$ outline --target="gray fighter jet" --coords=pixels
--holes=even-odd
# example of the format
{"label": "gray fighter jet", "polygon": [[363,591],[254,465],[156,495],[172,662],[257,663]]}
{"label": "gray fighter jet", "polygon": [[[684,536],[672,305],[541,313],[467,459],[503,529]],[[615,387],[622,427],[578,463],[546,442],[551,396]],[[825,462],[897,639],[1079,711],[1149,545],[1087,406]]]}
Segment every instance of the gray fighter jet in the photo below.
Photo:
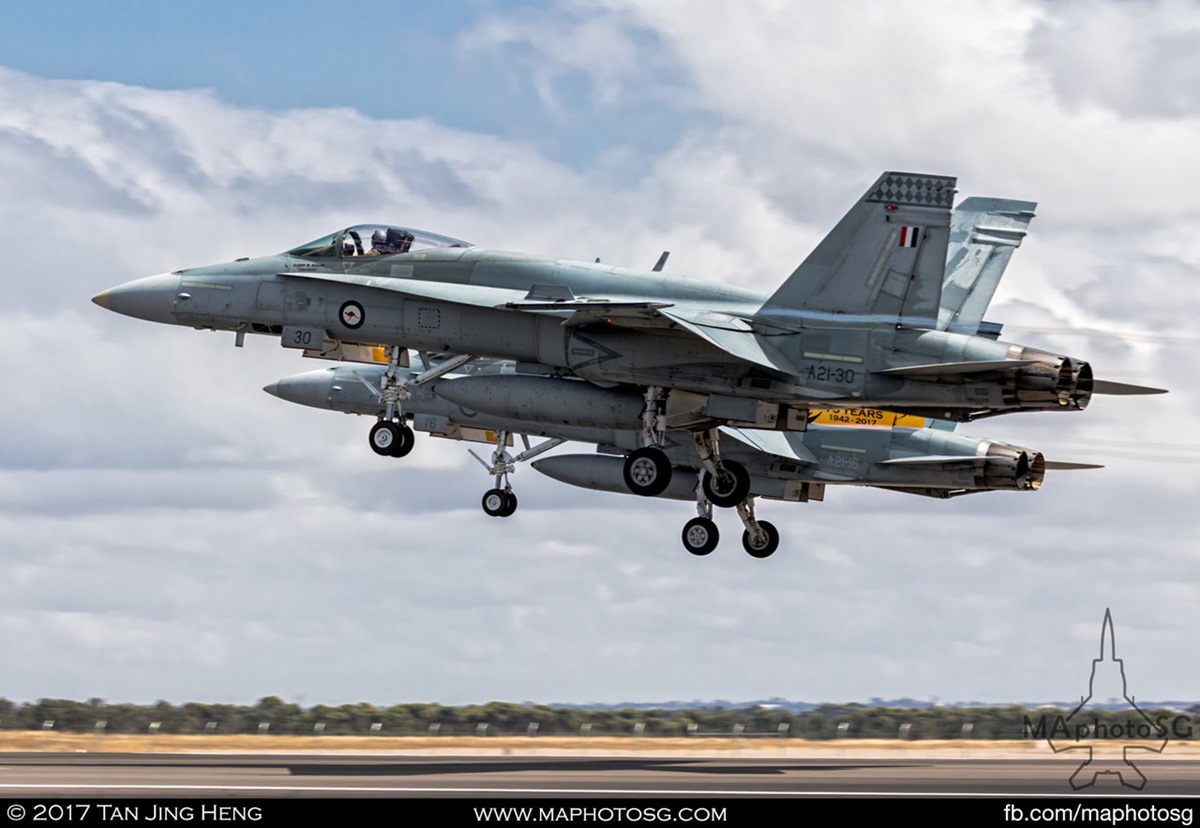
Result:
{"label": "gray fighter jet", "polygon": [[[668,431],[688,432],[703,467],[722,489],[746,498],[749,474],[720,455],[721,426],[784,431],[805,429],[812,407],[875,408],[958,421],[1016,411],[1084,409],[1093,393],[1155,393],[1150,389],[1094,380],[1087,362],[997,340],[986,330],[963,332],[951,318],[939,319],[955,178],[925,174],[884,173],[773,295],[664,274],[660,264],[647,271],[478,248],[458,240],[405,228],[362,225],[342,230],[282,254],[172,272],[121,285],[93,298],[112,311],[154,321],[236,332],[239,344],[247,332],[279,336],[283,346],[351,359],[387,351],[389,367],[376,388],[384,413],[370,434],[373,447],[385,452],[406,439],[404,405],[415,389],[480,356],[544,365],[584,382],[585,393],[602,394],[612,385],[634,388],[642,400],[641,446],[624,458],[623,479],[633,493],[655,496],[670,487],[672,463],[665,449]],[[415,377],[402,373],[409,350],[457,356]]]}
{"label": "gray fighter jet", "polygon": [[[1085,468],[1089,466],[1047,462],[1039,452],[990,440],[980,440],[925,426],[924,420],[862,410],[818,412],[806,431],[789,432],[722,426],[719,437],[721,455],[747,473],[748,496],[725,488],[706,471],[687,431],[667,431],[663,446],[675,472],[660,497],[696,501],[697,514],[682,530],[683,545],[691,554],[704,555],[714,550],[720,537],[711,507],[735,507],[744,526],[742,545],[752,557],[767,558],[778,548],[779,534],[773,523],[755,518],[754,497],[803,502],[823,500],[826,485],[870,486],[940,498],[996,490],[1031,491],[1041,487],[1046,469]],[[641,446],[642,397],[624,389],[592,390],[585,381],[552,375],[548,369],[521,374],[511,361],[473,364],[417,388],[407,403],[414,429],[439,437],[494,444],[489,460],[472,453],[494,478],[494,487],[483,495],[482,507],[489,516],[509,517],[518,505],[508,478],[518,463],[531,460],[534,469],[556,480],[594,490],[630,493],[624,481],[624,457]],[[284,400],[329,410],[373,416],[383,413],[376,388],[389,368],[382,365],[337,365],[285,378],[263,389]],[[599,454],[561,454],[533,460],[570,440],[597,445]],[[414,444],[409,438],[391,445],[392,456],[406,456]],[[825,413],[855,425],[819,425]],[[514,435],[524,440],[524,452],[510,454]],[[547,438],[530,446],[530,436]]]}
{"label": "gray fighter jet", "polygon": [[[1030,450],[944,434],[953,424],[939,423],[943,434],[923,428],[931,423],[922,418],[869,410],[837,409],[810,414],[810,427],[797,443],[795,433],[781,443],[779,432],[724,428],[719,439],[722,456],[734,460],[750,474],[750,492],[737,512],[745,527],[742,546],[755,557],[768,557],[779,543],[774,525],[755,518],[755,496],[788,500],[821,500],[826,485],[870,485],[942,498],[996,489],[1033,490],[1040,485],[1045,470],[1056,466]],[[628,492],[623,476],[623,456],[640,447],[641,397],[619,389],[599,394],[545,366],[519,366],[512,362],[478,361],[416,389],[407,405],[415,430],[446,438],[491,443],[495,446],[489,462],[470,452],[496,480],[481,500],[485,513],[498,517],[512,516],[518,504],[508,476],[520,462],[532,460],[536,470],[557,480],[593,490]],[[959,330],[998,336],[999,326],[982,320],[1014,249],[1020,244],[1037,205],[1031,202],[969,197],[954,210],[940,317]],[[378,365],[325,368],[281,380],[264,389],[285,400],[325,409],[372,416],[382,413],[378,389],[388,369]],[[683,546],[695,555],[709,554],[719,542],[719,532],[712,518],[713,505],[740,505],[725,500],[701,467],[686,433],[666,434],[667,453],[675,473],[661,497],[696,500],[697,515],[682,529]],[[599,455],[560,455],[533,460],[568,440],[596,444]],[[405,428],[398,440],[379,452],[403,457],[413,448],[413,430]],[[509,454],[513,434],[524,442],[524,452]],[[874,430],[880,426],[901,429],[886,435]],[[548,438],[534,447],[530,435]]]}

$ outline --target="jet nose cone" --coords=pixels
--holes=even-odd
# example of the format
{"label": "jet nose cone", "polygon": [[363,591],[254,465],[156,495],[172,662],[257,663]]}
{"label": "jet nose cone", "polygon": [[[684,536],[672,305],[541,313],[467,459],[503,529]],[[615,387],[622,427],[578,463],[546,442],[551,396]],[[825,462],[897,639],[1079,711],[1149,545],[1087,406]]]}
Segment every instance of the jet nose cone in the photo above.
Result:
{"label": "jet nose cone", "polygon": [[167,273],[132,281],[104,291],[92,298],[93,302],[101,307],[124,315],[156,322],[172,323],[176,321],[174,315],[175,301],[179,285],[178,275]]}

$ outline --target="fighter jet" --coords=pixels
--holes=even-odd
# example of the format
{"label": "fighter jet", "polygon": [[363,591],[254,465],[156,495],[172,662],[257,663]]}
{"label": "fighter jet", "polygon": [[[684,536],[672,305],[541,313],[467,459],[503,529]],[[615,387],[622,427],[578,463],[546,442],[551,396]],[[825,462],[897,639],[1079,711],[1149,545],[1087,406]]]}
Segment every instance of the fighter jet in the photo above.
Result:
{"label": "fighter jet", "polygon": [[[771,523],[755,519],[754,497],[821,501],[826,485],[870,485],[942,498],[995,489],[1032,490],[1039,486],[1048,464],[1039,453],[998,443],[939,434],[923,428],[932,424],[946,431],[954,425],[874,410],[838,409],[810,413],[810,428],[798,442],[777,432],[723,428],[720,440],[724,458],[734,458],[750,475],[750,492],[737,512],[744,525],[743,546],[754,557],[768,557],[777,547],[780,535]],[[482,507],[489,516],[509,517],[517,510],[517,499],[508,477],[520,462],[532,460],[534,469],[562,482],[594,490],[629,492],[623,478],[623,456],[640,446],[641,397],[627,389],[596,393],[578,381],[561,378],[551,367],[479,360],[416,389],[407,406],[415,429],[440,437],[494,444],[490,461],[470,452],[494,476],[495,486],[483,495]],[[1020,244],[1037,205],[1032,202],[969,197],[953,211],[948,258],[939,316],[960,331],[998,336],[1001,327],[982,319],[1014,250]],[[378,365],[370,367],[341,366],[288,377],[264,389],[288,401],[341,412],[378,416],[382,411],[378,390],[387,369]],[[685,524],[681,536],[686,549],[696,555],[709,554],[720,540],[712,505],[732,505],[703,473],[686,433],[668,433],[667,452],[676,473],[660,497],[696,500],[697,517]],[[559,455],[533,460],[570,439],[596,445],[599,455]],[[373,445],[379,453],[405,457],[413,446],[412,430],[405,428],[400,440],[388,446]],[[513,434],[519,435],[526,448],[515,456],[509,453]],[[867,427],[902,429],[889,436],[870,431]],[[548,438],[537,446],[529,445],[530,434]]]}
{"label": "fighter jet", "polygon": [[[130,282],[97,295],[93,301],[109,310],[153,321],[235,332],[239,345],[247,332],[278,336],[283,346],[353,359],[385,350],[390,363],[376,389],[384,414],[370,432],[371,445],[384,452],[405,440],[405,404],[415,389],[480,356],[543,365],[584,382],[587,392],[601,394],[613,385],[636,389],[642,400],[642,446],[625,456],[623,480],[634,493],[650,496],[667,490],[673,466],[665,448],[668,431],[688,432],[703,466],[722,489],[746,498],[749,474],[734,461],[721,458],[721,426],[785,431],[806,429],[812,407],[875,408],[960,422],[1015,411],[1084,409],[1093,393],[1157,393],[1152,389],[1097,381],[1085,361],[999,340],[984,330],[963,332],[939,313],[956,179],[947,176],[888,172],[878,179],[798,268],[771,295],[650,271],[479,248],[459,240],[407,228],[363,225],[341,230],[281,254],[177,271]],[[458,355],[415,377],[402,371],[409,351]]]}
{"label": "fighter jet", "polygon": [[[714,551],[720,538],[712,506],[735,507],[744,526],[742,545],[751,556],[764,559],[776,551],[781,537],[773,523],[755,518],[755,497],[802,502],[823,500],[827,485],[870,486],[940,498],[987,491],[1034,491],[1041,486],[1047,469],[1086,468],[1091,466],[1047,462],[1040,452],[990,440],[979,440],[928,427],[922,418],[864,410],[842,409],[815,413],[807,430],[794,432],[722,427],[719,436],[721,455],[746,471],[748,495],[726,489],[706,471],[687,431],[668,431],[663,444],[675,474],[659,497],[696,501],[697,516],[683,526],[682,545],[695,556]],[[585,381],[552,375],[546,367],[526,366],[523,374],[511,361],[472,364],[418,388],[407,403],[414,429],[438,437],[494,444],[489,460],[471,452],[496,482],[482,497],[483,511],[495,517],[511,517],[518,505],[508,477],[520,462],[531,461],[536,470],[558,481],[594,490],[629,493],[623,474],[624,456],[640,447],[643,399],[635,392],[619,389],[592,390]],[[323,368],[282,379],[263,390],[291,402],[346,413],[377,416],[383,411],[376,389],[388,367],[346,365]],[[535,459],[570,440],[594,445],[598,454],[562,454]],[[406,456],[414,444],[409,440],[392,444],[392,456]],[[514,456],[509,451],[515,435],[524,441],[525,450]],[[530,446],[530,436],[547,438]]]}

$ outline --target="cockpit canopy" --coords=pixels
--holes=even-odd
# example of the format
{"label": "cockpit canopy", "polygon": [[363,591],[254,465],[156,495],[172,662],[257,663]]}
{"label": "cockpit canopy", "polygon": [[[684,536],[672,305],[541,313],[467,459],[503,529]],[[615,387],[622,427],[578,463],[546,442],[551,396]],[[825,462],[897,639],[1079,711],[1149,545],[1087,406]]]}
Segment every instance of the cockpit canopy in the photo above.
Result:
{"label": "cockpit canopy", "polygon": [[433,248],[464,248],[474,246],[467,242],[429,232],[403,227],[364,224],[341,230],[288,251],[286,255],[309,258],[349,258],[363,256],[392,255]]}

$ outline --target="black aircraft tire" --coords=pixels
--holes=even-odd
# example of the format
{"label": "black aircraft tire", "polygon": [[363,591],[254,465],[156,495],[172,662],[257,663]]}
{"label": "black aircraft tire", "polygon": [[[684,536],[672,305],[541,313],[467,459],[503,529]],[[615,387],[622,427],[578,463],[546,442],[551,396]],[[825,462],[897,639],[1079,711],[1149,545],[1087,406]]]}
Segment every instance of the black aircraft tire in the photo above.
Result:
{"label": "black aircraft tire", "polygon": [[704,517],[695,517],[684,526],[682,533],[682,539],[685,549],[692,554],[698,556],[708,555],[715,549],[719,542],[719,531],[714,521]]}
{"label": "black aircraft tire", "polygon": [[765,545],[759,546],[752,545],[750,531],[744,531],[742,541],[744,549],[753,557],[761,559],[769,557],[777,550],[780,540],[779,532],[774,525],[766,521],[758,521],[759,525],[764,531],[767,537]]}
{"label": "black aircraft tire", "polygon": [[[511,510],[506,512],[510,503],[509,497],[505,491],[500,489],[491,489],[484,494],[481,500],[481,505],[485,513],[490,516],[497,517],[505,517],[512,514]],[[513,508],[515,511],[515,497],[513,500]]]}
{"label": "black aircraft tire", "polygon": [[623,472],[624,482],[631,492],[644,496],[656,496],[666,490],[670,483],[672,475],[672,467],[664,451],[654,447],[644,447],[631,452],[625,459]]}
{"label": "black aircraft tire", "polygon": [[734,461],[724,461],[722,464],[726,473],[719,481],[714,481],[713,476],[707,472],[703,475],[702,484],[703,491],[708,500],[718,507],[727,508],[736,506],[747,498],[750,492],[750,476],[743,465]]}
{"label": "black aircraft tire", "polygon": [[371,429],[369,433],[369,443],[374,452],[382,456],[392,456],[396,446],[404,440],[399,426],[389,421],[379,421]]}
{"label": "black aircraft tire", "polygon": [[399,425],[398,428],[399,439],[393,444],[390,456],[400,458],[407,456],[413,449],[415,445],[415,435],[412,429],[406,425]]}
{"label": "black aircraft tire", "polygon": [[517,509],[518,501],[515,493],[506,490],[504,493],[506,504],[499,516],[502,517],[509,517],[514,514]]}

